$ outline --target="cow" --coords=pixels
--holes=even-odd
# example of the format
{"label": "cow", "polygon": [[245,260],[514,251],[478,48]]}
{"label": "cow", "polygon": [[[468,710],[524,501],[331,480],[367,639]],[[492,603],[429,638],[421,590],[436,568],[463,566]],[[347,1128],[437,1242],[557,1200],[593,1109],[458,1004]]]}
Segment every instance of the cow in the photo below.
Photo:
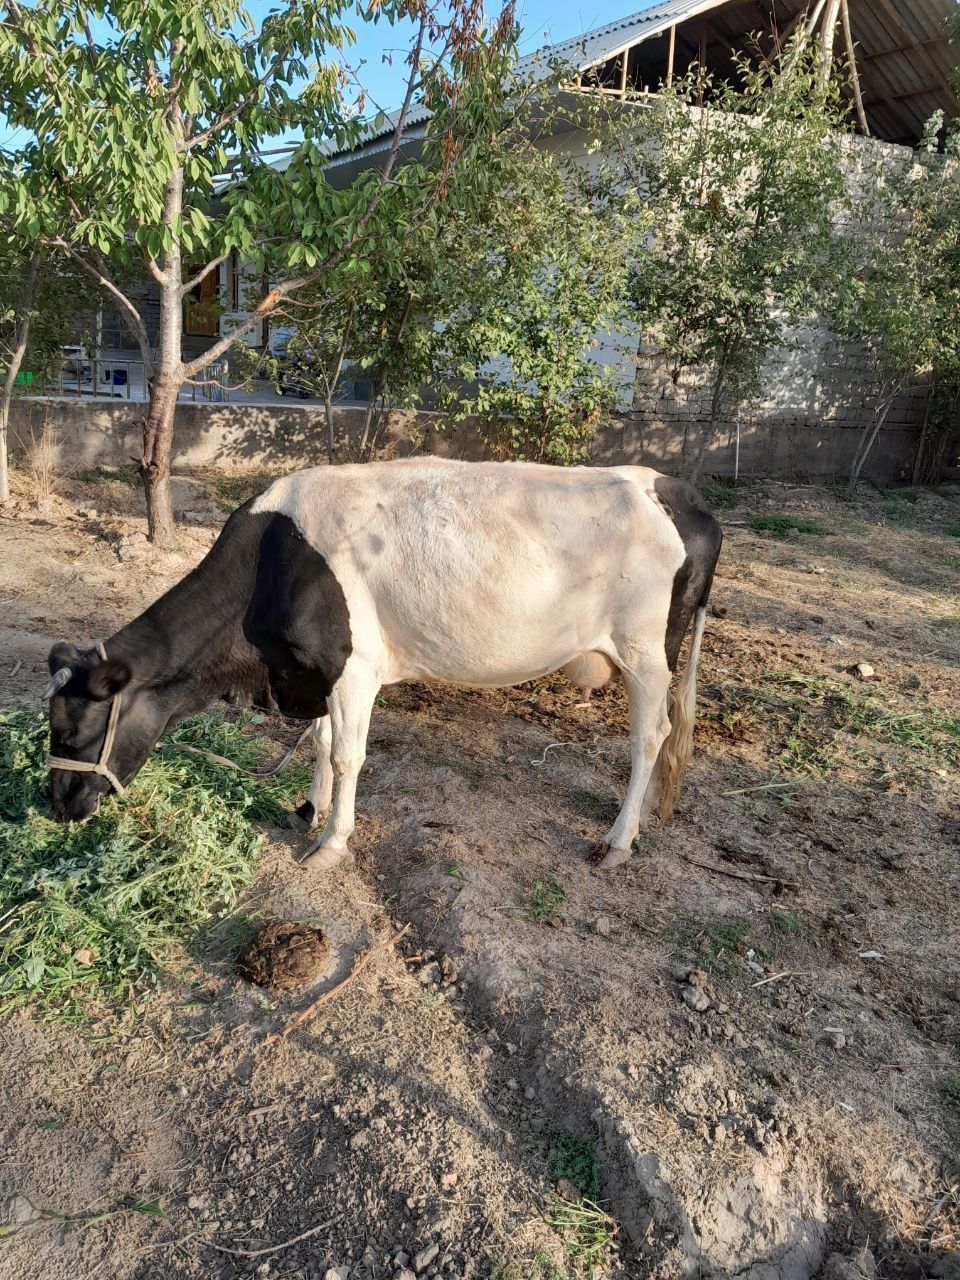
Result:
{"label": "cow", "polygon": [[[269,709],[313,724],[318,759],[308,796],[290,821],[313,832],[329,809],[329,818],[304,859],[314,868],[329,868],[350,857],[358,773],[364,762],[371,713],[380,687],[398,681],[428,681],[475,687],[506,687],[562,669],[587,692],[619,673],[627,687],[632,772],[621,811],[599,846],[599,865],[612,869],[629,857],[633,840],[659,804],[661,822],[670,816],[692,745],[697,669],[708,597],[721,544],[721,529],[691,485],[640,466],[561,468],[515,462],[463,462],[429,457],[309,469],[279,479],[232,514],[203,562],[142,614],[90,651],[59,642],[50,652],[50,776],[53,811],[60,820],[81,820],[93,814],[103,794],[123,791],[166,730],[217,700]],[[692,627],[689,654],[674,697],[669,690],[684,637]]]}

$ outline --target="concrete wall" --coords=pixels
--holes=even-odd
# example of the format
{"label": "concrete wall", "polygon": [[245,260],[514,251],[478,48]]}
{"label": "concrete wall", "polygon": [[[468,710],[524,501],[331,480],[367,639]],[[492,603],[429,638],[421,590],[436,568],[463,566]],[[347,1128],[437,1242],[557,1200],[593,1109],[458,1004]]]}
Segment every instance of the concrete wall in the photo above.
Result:
{"label": "concrete wall", "polygon": [[[326,461],[326,425],[322,409],[301,405],[253,406],[185,403],[177,409],[174,466],[281,471]],[[58,444],[61,465],[66,469],[87,466],[119,467],[139,457],[143,405],[91,400],[27,397],[14,402],[10,421],[14,460],[47,428]],[[856,422],[820,420],[813,405],[810,419],[755,419],[741,422],[740,475],[762,477],[823,478],[846,474],[860,437]],[[591,459],[600,464],[639,463],[681,475],[696,446],[696,427],[689,416],[674,418],[664,409],[642,417],[626,416],[617,424],[597,435]],[[434,414],[418,413],[396,414],[391,422],[387,452],[392,455],[426,452],[475,460],[487,452],[475,423],[446,428]],[[882,431],[863,475],[882,483],[908,477],[920,430],[919,421],[895,421]],[[734,469],[735,433],[729,425],[713,444],[704,467],[705,474],[730,475]],[[360,425],[362,409],[337,409],[338,431],[354,433]]]}

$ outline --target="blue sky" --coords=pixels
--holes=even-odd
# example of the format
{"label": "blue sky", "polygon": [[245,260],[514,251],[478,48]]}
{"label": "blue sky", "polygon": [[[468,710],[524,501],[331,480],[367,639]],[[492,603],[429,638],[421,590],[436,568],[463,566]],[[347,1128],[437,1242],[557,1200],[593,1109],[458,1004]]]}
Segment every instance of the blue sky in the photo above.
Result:
{"label": "blue sky", "polygon": [[[562,40],[625,16],[649,5],[652,0],[622,0],[618,3],[596,0],[592,3],[570,4],[560,0],[518,0],[518,18],[521,27],[520,54],[528,54],[545,44]],[[347,57],[352,64],[364,63],[360,78],[369,92],[372,104],[387,110],[398,105],[402,95],[405,78],[403,55],[408,46],[406,37],[411,28],[392,28],[385,24],[355,25],[358,41]],[[248,8],[258,22],[272,9],[277,7],[276,0],[248,0]],[[24,135],[14,136],[0,115],[0,146],[15,145],[24,140]],[[496,16],[500,6],[493,0],[488,0],[490,16]],[[383,54],[394,53],[392,65],[383,61]]]}

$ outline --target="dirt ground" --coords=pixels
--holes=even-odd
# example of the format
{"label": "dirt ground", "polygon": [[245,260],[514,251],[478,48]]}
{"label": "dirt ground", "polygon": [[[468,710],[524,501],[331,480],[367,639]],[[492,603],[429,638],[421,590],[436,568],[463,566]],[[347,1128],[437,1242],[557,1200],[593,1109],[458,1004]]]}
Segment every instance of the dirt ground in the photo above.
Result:
{"label": "dirt ground", "polygon": [[[556,1277],[878,1280],[960,1276],[960,662],[960,495],[876,493],[844,505],[826,488],[768,485],[712,492],[727,534],[704,645],[696,758],[673,823],[645,834],[631,862],[610,876],[592,869],[587,854],[616,812],[628,773],[624,695],[614,685],[585,706],[559,676],[509,691],[478,692],[407,686],[382,691],[358,796],[357,867],[320,875],[296,865],[306,837],[270,828],[256,887],[240,914],[214,927],[203,955],[121,1020],[75,1030],[18,1014],[2,1024],[0,1198],[12,1227],[47,1209],[61,1218],[0,1240],[3,1280],[234,1278],[551,1280]],[[42,511],[21,479],[16,506],[0,515],[0,704],[37,699],[51,640],[105,638],[185,573],[210,545],[223,519],[224,485],[208,475],[177,480],[177,505],[187,514],[177,554],[157,554],[143,541],[137,491],[121,479],[68,478]],[[234,963],[249,918],[319,924],[331,944],[325,972],[309,994],[273,995],[240,979]],[[395,925],[412,929],[282,1045],[266,1039]],[[600,1210],[579,1213],[566,1201],[564,1151],[595,1156]],[[750,526],[758,513],[816,519],[831,532],[775,538]]]}

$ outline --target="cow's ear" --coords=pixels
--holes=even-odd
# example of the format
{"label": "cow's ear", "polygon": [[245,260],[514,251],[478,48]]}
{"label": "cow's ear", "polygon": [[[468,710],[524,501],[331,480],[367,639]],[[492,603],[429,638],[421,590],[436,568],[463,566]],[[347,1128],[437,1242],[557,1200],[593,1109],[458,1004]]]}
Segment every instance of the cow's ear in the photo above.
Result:
{"label": "cow's ear", "polygon": [[87,681],[87,691],[90,698],[97,701],[105,700],[114,696],[127,686],[131,679],[132,674],[129,666],[123,659],[109,658],[90,670]]}
{"label": "cow's ear", "polygon": [[59,641],[52,648],[48,656],[48,667],[51,675],[55,675],[58,670],[65,668],[73,668],[79,661],[80,655],[75,646],[67,642]]}

